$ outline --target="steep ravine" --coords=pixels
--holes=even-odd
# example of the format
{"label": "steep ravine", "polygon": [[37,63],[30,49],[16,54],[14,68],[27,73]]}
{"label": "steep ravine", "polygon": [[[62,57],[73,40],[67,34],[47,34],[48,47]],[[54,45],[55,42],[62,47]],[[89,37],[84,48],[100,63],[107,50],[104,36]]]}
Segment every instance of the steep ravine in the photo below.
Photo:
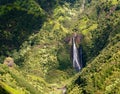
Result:
{"label": "steep ravine", "polygon": [[[120,32],[120,1],[116,0],[103,0],[98,1],[94,0],[75,0],[77,1],[69,0],[62,1],[64,0],[51,1],[43,0],[45,1],[33,0],[26,0],[23,2],[20,0],[13,0],[14,2],[7,3],[0,7],[2,11],[0,12],[0,34],[1,38],[8,40],[11,44],[4,45],[5,41],[1,42],[2,46],[0,45],[1,49],[1,53],[4,52],[5,54],[1,54],[0,58],[0,75],[0,94],[8,93],[11,94],[62,94],[63,91],[65,91],[69,94],[114,94],[119,94],[120,90],[120,46]],[[71,38],[75,32],[83,35],[82,43],[76,45],[76,47],[82,47],[82,60],[84,68],[78,72],[73,67],[73,63],[71,57],[71,43],[69,40],[70,36]],[[10,67],[6,66],[3,60],[7,55],[13,59],[9,58],[8,62],[14,60],[14,67]],[[11,41],[20,42],[18,49],[14,47],[15,46]],[[84,7],[84,11],[81,12],[81,8]],[[12,50],[8,51],[9,45]],[[14,15],[10,14],[14,11]],[[66,37],[69,42],[66,42]],[[3,17],[5,21],[1,20]],[[6,22],[6,16],[8,20]],[[19,41],[15,41],[14,38],[17,40]],[[15,5],[14,7],[11,5]]]}

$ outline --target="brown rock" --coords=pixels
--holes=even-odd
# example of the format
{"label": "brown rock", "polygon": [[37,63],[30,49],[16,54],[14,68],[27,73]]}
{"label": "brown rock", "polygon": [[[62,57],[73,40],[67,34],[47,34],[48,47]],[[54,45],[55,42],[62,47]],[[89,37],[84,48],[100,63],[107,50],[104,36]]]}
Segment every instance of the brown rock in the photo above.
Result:
{"label": "brown rock", "polygon": [[10,57],[9,57],[5,58],[5,59],[3,64],[7,65],[9,67],[14,67],[15,66],[14,59]]}

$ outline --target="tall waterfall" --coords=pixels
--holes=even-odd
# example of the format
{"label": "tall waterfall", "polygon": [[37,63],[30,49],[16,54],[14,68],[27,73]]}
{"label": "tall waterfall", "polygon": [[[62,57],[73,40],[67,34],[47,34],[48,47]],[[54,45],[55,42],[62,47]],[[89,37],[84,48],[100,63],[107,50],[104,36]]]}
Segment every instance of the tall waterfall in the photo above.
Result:
{"label": "tall waterfall", "polygon": [[85,0],[83,0],[82,7],[83,12],[85,8]]}
{"label": "tall waterfall", "polygon": [[80,71],[82,67],[81,68],[79,57],[77,48],[75,42],[75,38],[74,37],[72,38],[73,44],[73,67],[77,70],[75,71]]}
{"label": "tall waterfall", "polygon": [[85,8],[85,2],[86,4],[85,0],[83,0],[80,10],[81,14],[84,10]]}

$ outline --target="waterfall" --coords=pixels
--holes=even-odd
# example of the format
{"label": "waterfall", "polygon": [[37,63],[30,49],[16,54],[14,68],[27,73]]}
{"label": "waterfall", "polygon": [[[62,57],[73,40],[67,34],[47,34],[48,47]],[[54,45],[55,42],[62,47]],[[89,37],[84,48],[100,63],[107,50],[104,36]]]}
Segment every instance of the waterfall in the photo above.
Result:
{"label": "waterfall", "polygon": [[80,65],[79,57],[77,48],[75,43],[75,39],[74,36],[72,40],[73,42],[73,67],[77,70],[75,71],[80,71],[82,67]]}
{"label": "waterfall", "polygon": [[83,0],[80,11],[82,13],[84,11],[85,7],[85,2],[86,4],[85,0]]}
{"label": "waterfall", "polygon": [[83,0],[82,6],[83,12],[85,8],[85,0]]}

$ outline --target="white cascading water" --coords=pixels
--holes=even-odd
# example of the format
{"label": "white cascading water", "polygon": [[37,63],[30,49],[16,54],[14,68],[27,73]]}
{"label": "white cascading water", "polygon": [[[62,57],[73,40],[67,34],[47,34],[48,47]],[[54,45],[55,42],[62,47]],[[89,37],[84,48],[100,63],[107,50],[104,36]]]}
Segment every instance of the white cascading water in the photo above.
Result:
{"label": "white cascading water", "polygon": [[86,4],[85,0],[83,0],[80,10],[81,14],[85,9],[85,2]]}
{"label": "white cascading water", "polygon": [[85,0],[83,0],[82,6],[83,12],[85,8]]}
{"label": "white cascading water", "polygon": [[78,51],[76,46],[74,36],[73,39],[73,67],[78,71],[80,71],[81,68],[79,60]]}

